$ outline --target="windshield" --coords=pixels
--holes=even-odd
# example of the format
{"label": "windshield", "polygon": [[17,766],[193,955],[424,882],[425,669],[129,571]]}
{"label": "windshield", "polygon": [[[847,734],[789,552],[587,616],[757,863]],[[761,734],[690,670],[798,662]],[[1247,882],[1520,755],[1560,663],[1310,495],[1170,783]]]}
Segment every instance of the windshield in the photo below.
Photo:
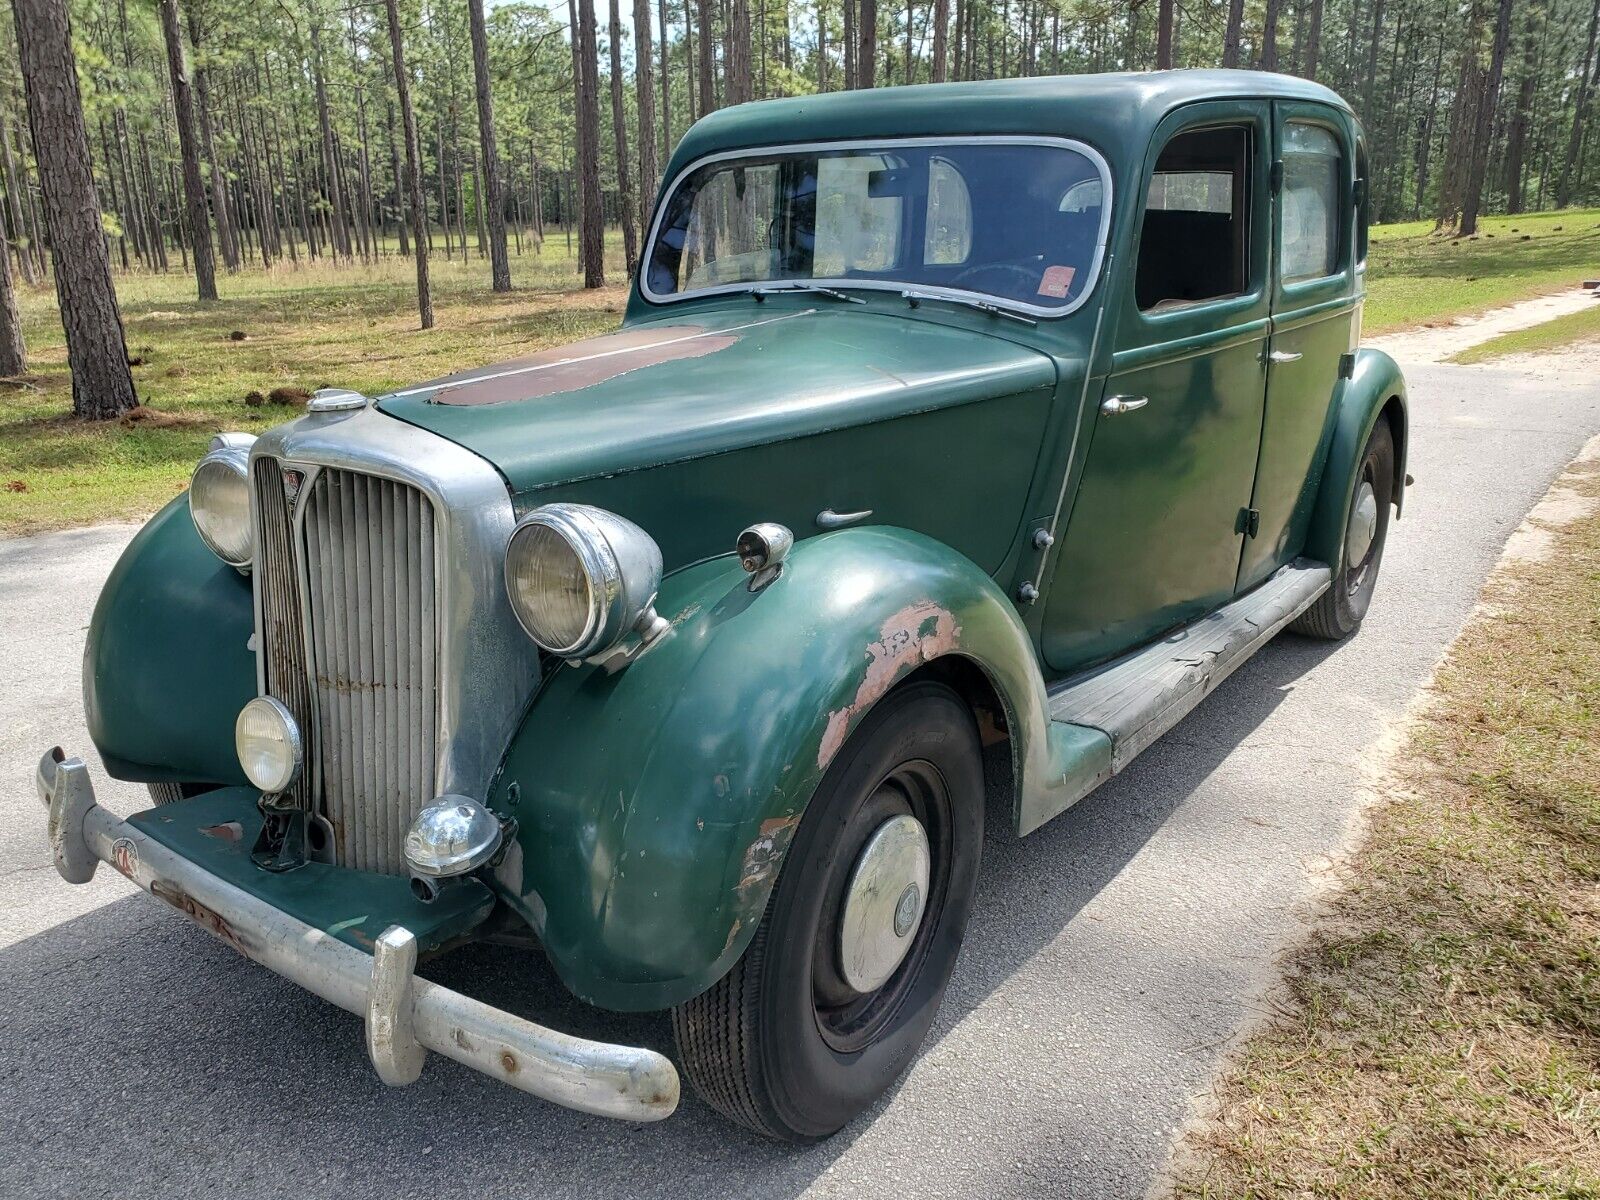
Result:
{"label": "windshield", "polygon": [[862,146],[765,152],[705,163],[685,174],[664,204],[646,261],[645,292],[651,298],[799,283],[896,288],[935,294],[941,289],[974,293],[1051,316],[1073,307],[1091,286],[1104,224],[1104,187],[1098,160],[1064,144],[989,140]]}

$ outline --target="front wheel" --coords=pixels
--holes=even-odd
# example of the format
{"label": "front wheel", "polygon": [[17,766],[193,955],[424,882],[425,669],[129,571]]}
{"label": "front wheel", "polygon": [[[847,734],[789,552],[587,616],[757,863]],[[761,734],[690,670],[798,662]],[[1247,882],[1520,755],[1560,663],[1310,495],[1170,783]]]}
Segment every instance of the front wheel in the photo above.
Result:
{"label": "front wheel", "polygon": [[1370,434],[1355,481],[1346,525],[1343,567],[1317,602],[1290,625],[1290,630],[1308,636],[1330,640],[1344,639],[1358,628],[1371,603],[1386,540],[1395,486],[1395,449],[1389,422],[1380,417]]}
{"label": "front wheel", "polygon": [[804,1143],[831,1135],[873,1103],[909,1066],[937,1011],[963,938],[975,889],[982,836],[984,799],[978,733],[970,710],[949,687],[921,682],[894,692],[869,714],[827,773],[805,813],[756,936],[738,963],[711,990],[673,1009],[673,1028],[684,1071],[701,1098],[726,1116],[767,1136]]}

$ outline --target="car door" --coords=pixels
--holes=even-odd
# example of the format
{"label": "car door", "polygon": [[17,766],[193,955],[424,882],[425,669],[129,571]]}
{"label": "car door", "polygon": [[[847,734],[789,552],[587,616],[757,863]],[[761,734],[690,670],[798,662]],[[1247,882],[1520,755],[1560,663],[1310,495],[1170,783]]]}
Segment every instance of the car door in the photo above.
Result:
{"label": "car door", "polygon": [[1116,313],[1112,363],[1074,500],[1053,569],[1041,634],[1043,656],[1054,672],[1068,672],[1116,655],[1229,600],[1234,591],[1256,468],[1266,384],[1265,348],[1269,329],[1269,244],[1270,104],[1263,102],[1204,103],[1180,110],[1159,127],[1146,162],[1128,265],[1135,277]]}
{"label": "car door", "polygon": [[1338,383],[1341,355],[1354,350],[1359,337],[1360,289],[1355,261],[1355,181],[1350,126],[1339,112],[1321,104],[1274,103],[1275,176],[1280,180],[1274,200],[1274,248],[1271,339],[1261,448],[1252,503],[1255,532],[1245,543],[1237,585],[1242,592],[1260,582],[1302,550],[1308,530],[1333,421],[1333,398]]}

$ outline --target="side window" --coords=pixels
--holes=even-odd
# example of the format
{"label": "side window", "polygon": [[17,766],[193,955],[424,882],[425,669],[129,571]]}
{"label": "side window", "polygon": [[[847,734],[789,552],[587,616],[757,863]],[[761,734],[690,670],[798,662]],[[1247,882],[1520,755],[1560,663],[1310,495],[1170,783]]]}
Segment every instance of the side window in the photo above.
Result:
{"label": "side window", "polygon": [[972,237],[971,199],[964,177],[948,159],[933,156],[928,163],[928,194],[924,241],[924,264],[929,265],[951,265],[964,263],[970,254]]}
{"label": "side window", "polygon": [[1293,121],[1285,125],[1283,134],[1282,243],[1282,278],[1286,283],[1336,274],[1340,262],[1342,214],[1342,159],[1337,139],[1327,128]]}
{"label": "side window", "polygon": [[1249,241],[1251,182],[1251,129],[1247,126],[1226,126],[1185,132],[1174,137],[1161,152],[1147,192],[1140,239],[1136,278],[1136,296],[1139,307],[1146,311],[1241,295],[1249,289]]}
{"label": "side window", "polygon": [[1357,200],[1356,223],[1356,262],[1359,267],[1364,267],[1368,254],[1368,229],[1370,218],[1370,191],[1368,159],[1365,142],[1358,140],[1356,154]]}

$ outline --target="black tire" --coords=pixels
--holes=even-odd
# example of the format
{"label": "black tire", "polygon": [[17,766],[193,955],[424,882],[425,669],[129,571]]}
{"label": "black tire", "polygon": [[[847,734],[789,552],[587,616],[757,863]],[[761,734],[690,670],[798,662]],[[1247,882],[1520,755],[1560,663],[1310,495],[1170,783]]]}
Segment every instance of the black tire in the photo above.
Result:
{"label": "black tire", "polygon": [[[877,1100],[909,1066],[936,1014],[963,939],[975,890],[982,839],[984,800],[979,739],[972,713],[951,688],[932,682],[913,684],[889,695],[868,716],[833,763],[804,814],[756,937],[730,973],[703,994],[675,1008],[671,1016],[680,1059],[695,1092],[723,1115],[769,1137],[804,1143],[833,1134]],[[897,969],[873,992],[856,992],[844,981],[836,948],[841,902],[860,852],[873,832],[898,812],[909,812],[925,824],[931,862],[924,914]]]}
{"label": "black tire", "polygon": [[1288,627],[1295,633],[1324,640],[1341,640],[1355,632],[1367,613],[1376,584],[1390,520],[1395,487],[1395,448],[1388,420],[1380,417],[1369,437],[1351,492],[1345,539],[1349,542],[1350,528],[1359,520],[1358,501],[1365,487],[1371,487],[1376,505],[1376,526],[1366,553],[1356,562],[1346,552],[1344,565],[1320,598]]}

